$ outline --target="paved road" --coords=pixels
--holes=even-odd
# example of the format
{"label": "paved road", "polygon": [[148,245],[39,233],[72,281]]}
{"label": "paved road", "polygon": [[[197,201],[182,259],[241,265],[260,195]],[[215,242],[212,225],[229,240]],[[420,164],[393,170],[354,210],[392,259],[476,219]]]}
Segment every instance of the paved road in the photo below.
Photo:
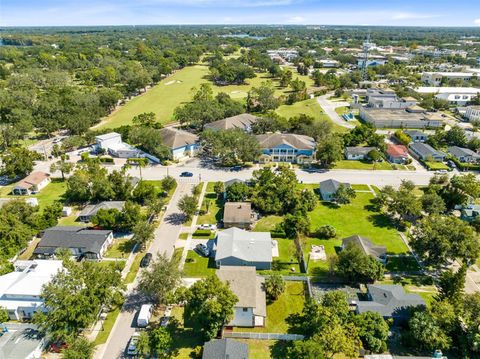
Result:
{"label": "paved road", "polygon": [[346,102],[332,102],[327,99],[333,95],[330,93],[325,95],[317,97],[317,101],[324,111],[330,118],[334,123],[340,126],[351,129],[356,126],[347,122],[338,115],[335,110],[336,108],[350,105]]}
{"label": "paved road", "polygon": [[[136,290],[138,283],[137,279],[129,286],[124,307],[119,315],[106,344],[98,347],[95,354],[95,359],[112,359],[123,358],[129,340],[135,331],[135,323],[136,315],[141,305],[145,303],[145,299]],[[190,194],[193,184],[180,182],[168,206],[161,223],[155,233],[155,238],[150,246],[148,251],[155,255],[159,252],[164,253],[171,257],[174,251],[174,246],[182,227],[182,215],[178,209],[178,200],[185,194]]]}

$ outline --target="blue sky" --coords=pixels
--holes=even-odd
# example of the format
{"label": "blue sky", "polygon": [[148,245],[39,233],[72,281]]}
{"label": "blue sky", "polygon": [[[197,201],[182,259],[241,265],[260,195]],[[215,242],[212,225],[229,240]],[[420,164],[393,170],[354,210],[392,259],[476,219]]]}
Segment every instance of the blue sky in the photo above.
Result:
{"label": "blue sky", "polygon": [[480,0],[468,0],[450,1],[444,0],[385,0],[381,1],[365,0],[128,0],[0,0],[0,26],[94,25],[172,24],[326,24],[349,25],[398,25],[421,26],[480,26]]}

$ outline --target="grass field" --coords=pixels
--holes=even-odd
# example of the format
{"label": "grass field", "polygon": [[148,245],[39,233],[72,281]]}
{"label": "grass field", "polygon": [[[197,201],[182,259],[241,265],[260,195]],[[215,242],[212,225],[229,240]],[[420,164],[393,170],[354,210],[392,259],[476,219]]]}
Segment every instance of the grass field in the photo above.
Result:
{"label": "grass field", "polygon": [[264,327],[248,328],[234,328],[234,331],[263,332],[268,333],[288,333],[288,324],[286,323],[286,319],[290,314],[300,313],[303,309],[305,301],[305,291],[303,282],[291,282],[287,281],[285,291],[276,301],[267,304],[267,311],[266,324]]}
{"label": "grass field", "polygon": [[123,238],[115,241],[115,243],[106,251],[105,256],[105,257],[116,258],[128,258],[129,255],[133,248],[135,244],[134,240],[130,238]]}
{"label": "grass field", "polygon": [[356,160],[343,160],[335,162],[334,169],[347,169],[370,170],[394,170],[391,164],[385,161],[373,163],[372,162]]}
{"label": "grass field", "polygon": [[112,311],[108,313],[106,318],[102,326],[102,331],[99,332],[96,338],[93,343],[95,346],[98,345],[106,343],[106,342],[116,320],[120,312],[120,308],[117,308]]}
{"label": "grass field", "polygon": [[183,276],[189,278],[206,277],[214,274],[216,269],[215,262],[213,258],[209,258],[201,256],[193,250],[188,251],[183,271]]}
{"label": "grass field", "polygon": [[424,162],[424,163],[426,167],[430,170],[449,170],[449,167],[445,164],[441,162],[427,161]]}
{"label": "grass field", "polygon": [[[210,183],[207,186],[207,191],[205,194],[201,207],[201,213],[205,214],[200,215],[197,220],[197,224],[217,224],[222,220],[223,216],[224,201],[217,198],[216,193],[208,191]],[[208,213],[207,210],[207,203],[208,205]]]}
{"label": "grass field", "polygon": [[270,216],[261,217],[263,218],[259,219],[255,225],[253,230],[259,232],[269,231],[273,231],[277,225],[281,223],[283,219],[281,216],[269,215]]}
{"label": "grass field", "polygon": [[201,336],[193,331],[191,327],[185,327],[183,316],[184,308],[180,307],[174,307],[172,311],[172,316],[179,325],[175,328],[169,330],[171,334],[173,339],[173,349],[175,353],[174,358],[183,359],[188,359],[197,357],[193,354],[195,347],[203,345],[204,341]]}
{"label": "grass field", "polygon": [[[173,121],[173,113],[175,108],[183,103],[188,102],[192,97],[192,88],[197,88],[203,83],[208,82],[207,78],[209,71],[207,65],[197,64],[197,65],[186,67],[176,72],[163,80],[140,96],[134,97],[103,120],[97,129],[108,128],[113,128],[130,124],[133,117],[141,113],[148,112],[155,112],[158,122],[165,123]],[[233,98],[240,99],[246,98],[248,91],[253,87],[258,87],[263,81],[271,80],[266,73],[257,73],[257,77],[252,79],[248,79],[244,85],[212,86],[214,93],[224,92],[228,94]],[[280,88],[277,81],[273,81],[276,91],[277,96],[287,93],[291,89],[287,88]],[[293,78],[297,77],[306,82],[307,87],[312,87],[313,81],[307,76],[294,74]]]}

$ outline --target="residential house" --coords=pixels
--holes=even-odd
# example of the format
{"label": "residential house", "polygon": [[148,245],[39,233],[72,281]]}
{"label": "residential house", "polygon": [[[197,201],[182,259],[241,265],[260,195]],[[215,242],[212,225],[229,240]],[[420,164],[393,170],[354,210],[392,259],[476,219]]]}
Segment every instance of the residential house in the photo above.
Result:
{"label": "residential house", "polygon": [[92,218],[96,215],[98,211],[102,209],[104,210],[115,209],[121,212],[123,209],[126,201],[105,201],[97,204],[93,204],[85,206],[78,216],[79,221],[87,223],[91,222]]}
{"label": "residential house", "polygon": [[205,129],[218,130],[240,129],[248,133],[252,132],[252,125],[258,121],[258,117],[247,113],[245,113],[219,120],[209,123],[204,126]]}
{"label": "residential house", "polygon": [[480,121],[480,106],[468,106],[466,109],[464,117],[467,119],[468,119],[469,122]]}
{"label": "residential house", "polygon": [[417,294],[412,294],[406,293],[401,285],[373,284],[367,284],[367,301],[359,301],[356,305],[356,313],[359,314],[370,311],[376,312],[386,319],[389,318],[393,318],[395,324],[399,324],[404,323],[409,317],[409,308],[425,307],[425,301]]}
{"label": "residential house", "polygon": [[226,202],[224,206],[224,211],[223,220],[224,228],[238,227],[244,229],[250,229],[253,223],[254,219],[254,215],[252,211],[250,202]]}
{"label": "residential house", "polygon": [[480,88],[470,87],[420,87],[415,89],[416,92],[420,94],[432,94],[438,99],[446,100],[451,104],[455,104],[459,106],[464,106],[471,101],[480,94]]}
{"label": "residential house", "polygon": [[336,68],[340,67],[340,62],[336,60],[328,59],[321,59],[323,60],[318,60],[318,62],[321,66],[323,68]]}
{"label": "residential house", "polygon": [[315,140],[311,137],[303,135],[295,134],[270,133],[268,134],[257,135],[256,137],[259,143],[262,153],[259,158],[259,163],[282,162],[286,162],[302,164],[306,164],[311,163],[314,159],[316,145]]}
{"label": "residential house", "polygon": [[476,218],[480,213],[480,205],[474,204],[470,204],[461,209],[461,219],[468,221],[470,221]]}
{"label": "residential house", "polygon": [[478,162],[480,158],[480,155],[479,155],[475,152],[467,148],[464,148],[456,146],[452,146],[448,148],[448,153],[455,157],[457,160],[463,163],[471,163]]}
{"label": "residential house", "polygon": [[12,195],[30,195],[39,192],[51,182],[50,174],[44,172],[38,171],[34,171],[27,176],[16,184],[12,191]]}
{"label": "residential house", "polygon": [[334,201],[335,199],[335,195],[339,188],[342,184],[345,186],[350,187],[350,184],[346,183],[342,183],[336,180],[332,179],[329,179],[324,181],[320,182],[320,192],[322,200],[327,201]]}
{"label": "residential house", "polygon": [[408,150],[406,146],[402,145],[397,145],[389,144],[388,143],[386,152],[387,154],[387,158],[389,162],[397,164],[403,164],[407,162],[408,158]]}
{"label": "residential house", "polygon": [[160,134],[163,144],[169,148],[171,154],[171,158],[176,161],[184,159],[195,156],[198,152],[200,148],[200,144],[198,136],[189,132],[172,127],[165,127],[160,130]]}
{"label": "residential house", "polygon": [[426,133],[416,130],[407,130],[403,132],[410,137],[413,143],[414,142],[426,142],[428,138],[428,136]]}
{"label": "residential house", "polygon": [[217,233],[216,242],[215,260],[217,267],[224,266],[252,266],[259,270],[271,270],[273,243],[271,237],[270,232],[250,232],[236,227],[232,227]]}
{"label": "residential house", "polygon": [[202,359],[248,359],[248,344],[229,338],[225,338],[221,339],[213,339],[205,343],[203,349]]}
{"label": "residential house", "polygon": [[358,235],[355,235],[342,239],[342,249],[345,249],[348,244],[352,243],[356,246],[361,249],[364,254],[371,256],[383,263],[387,262],[386,261],[386,246],[379,246],[372,243],[370,239]]}
{"label": "residential house", "polygon": [[8,331],[4,331],[0,337],[0,358],[5,359],[39,359],[42,357],[42,353],[47,343],[46,339],[35,325],[23,323],[15,323],[14,325],[4,324]]}
{"label": "residential house", "polygon": [[238,266],[222,266],[216,272],[217,277],[223,282],[228,283],[231,290],[238,297],[238,301],[234,306],[234,314],[233,318],[228,324],[228,326],[247,327],[261,327],[265,325],[266,313],[266,307],[265,278],[257,275],[255,267],[249,266],[240,267]]}
{"label": "residential house", "polygon": [[425,161],[430,161],[441,162],[445,160],[446,154],[442,152],[435,149],[426,143],[417,142],[415,143],[411,143],[409,146],[410,153],[416,158]]}
{"label": "residential house", "polygon": [[33,254],[38,257],[50,257],[54,255],[59,248],[69,249],[73,256],[78,258],[82,258],[100,260],[113,241],[113,232],[110,230],[92,230],[77,226],[58,226],[49,228],[45,231]]}
{"label": "residential house", "polygon": [[371,151],[377,149],[374,147],[362,147],[358,146],[356,147],[346,147],[344,152],[345,154],[345,158],[348,160],[363,160],[368,159],[368,155]]}
{"label": "residential house", "polygon": [[38,311],[46,311],[43,300],[41,297],[42,287],[46,284],[63,268],[61,260],[31,260],[29,261],[18,261],[14,262],[14,271],[0,276],[0,306],[6,309],[11,320],[26,320],[31,319],[34,313]]}
{"label": "residential house", "polygon": [[100,135],[95,137],[96,144],[95,142],[94,148],[96,152],[100,152],[104,151],[114,157],[123,158],[147,158],[153,162],[158,163],[161,161],[154,156],[153,156],[142,151],[141,150],[122,141],[121,135],[115,132],[111,132],[106,134]]}
{"label": "residential house", "polygon": [[245,182],[247,181],[243,180],[237,178],[235,178],[224,182],[224,199],[228,198],[227,197],[227,193],[226,190],[232,185],[236,183],[247,183]]}
{"label": "residential house", "polygon": [[455,80],[466,81],[470,81],[475,74],[468,72],[423,72],[422,74],[421,81],[430,86],[439,86],[446,81]]}

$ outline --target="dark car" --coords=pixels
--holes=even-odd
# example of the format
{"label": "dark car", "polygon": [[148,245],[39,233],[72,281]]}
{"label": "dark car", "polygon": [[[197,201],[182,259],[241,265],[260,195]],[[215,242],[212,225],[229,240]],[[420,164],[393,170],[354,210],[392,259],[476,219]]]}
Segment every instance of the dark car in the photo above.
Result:
{"label": "dark car", "polygon": [[147,268],[150,263],[152,258],[152,254],[150,253],[146,253],[144,257],[142,259],[140,263],[140,267],[145,268],[146,266]]}
{"label": "dark car", "polygon": [[231,166],[231,171],[233,171],[237,172],[242,170],[242,167],[240,166],[233,166],[232,168]]}
{"label": "dark car", "polygon": [[195,248],[197,252],[198,252],[202,255],[206,257],[208,257],[210,255],[210,251],[206,245],[202,244],[197,244]]}
{"label": "dark car", "polygon": [[180,175],[180,177],[193,177],[193,173],[191,172],[182,172]]}

